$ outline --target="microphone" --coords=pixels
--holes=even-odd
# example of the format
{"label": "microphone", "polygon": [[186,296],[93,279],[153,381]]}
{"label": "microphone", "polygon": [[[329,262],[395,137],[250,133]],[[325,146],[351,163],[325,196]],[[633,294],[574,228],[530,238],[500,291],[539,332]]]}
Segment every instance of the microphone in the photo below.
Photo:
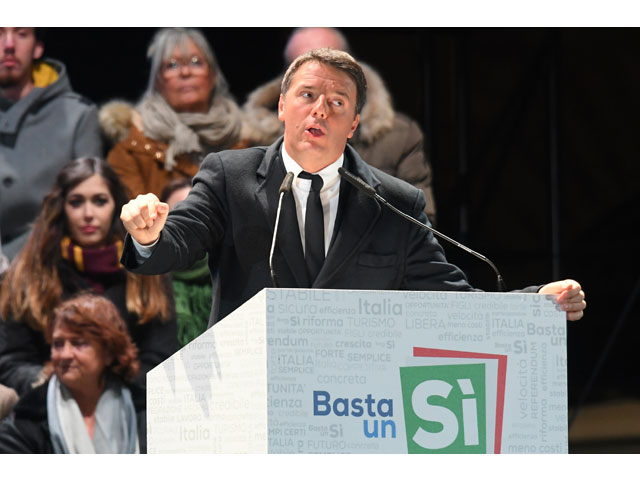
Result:
{"label": "microphone", "polygon": [[273,235],[269,258],[269,263],[270,273],[273,285],[274,288],[278,288],[277,283],[276,275],[273,264],[273,256],[275,247],[278,228],[281,210],[282,202],[285,195],[291,191],[294,175],[292,172],[288,172],[285,176],[279,190],[279,198]]}
{"label": "microphone", "polygon": [[338,170],[341,177],[367,196],[372,198],[387,207],[395,213],[422,228],[428,230],[437,236],[469,253],[490,265],[497,276],[497,288],[500,293],[506,291],[506,286],[500,273],[493,262],[483,255],[458,242],[443,234],[427,224],[421,222],[401,211],[389,203],[375,191],[376,190],[363,180],[341,167]]}

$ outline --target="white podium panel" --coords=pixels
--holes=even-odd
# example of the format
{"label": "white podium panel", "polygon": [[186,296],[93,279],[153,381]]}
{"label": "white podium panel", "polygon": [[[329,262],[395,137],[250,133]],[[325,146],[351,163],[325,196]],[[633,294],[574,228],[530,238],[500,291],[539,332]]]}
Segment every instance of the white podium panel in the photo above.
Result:
{"label": "white podium panel", "polygon": [[153,370],[147,376],[148,453],[191,452],[228,453],[567,453],[566,319],[551,297],[537,294],[266,289]]}

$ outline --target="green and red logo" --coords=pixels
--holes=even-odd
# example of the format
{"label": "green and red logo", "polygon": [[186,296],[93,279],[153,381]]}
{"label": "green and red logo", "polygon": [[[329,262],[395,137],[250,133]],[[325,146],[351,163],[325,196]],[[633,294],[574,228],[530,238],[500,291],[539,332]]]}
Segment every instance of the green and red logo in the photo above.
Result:
{"label": "green and red logo", "polygon": [[507,359],[506,355],[499,355],[414,347],[415,366],[400,367],[400,372],[408,453],[499,453],[501,446]]}

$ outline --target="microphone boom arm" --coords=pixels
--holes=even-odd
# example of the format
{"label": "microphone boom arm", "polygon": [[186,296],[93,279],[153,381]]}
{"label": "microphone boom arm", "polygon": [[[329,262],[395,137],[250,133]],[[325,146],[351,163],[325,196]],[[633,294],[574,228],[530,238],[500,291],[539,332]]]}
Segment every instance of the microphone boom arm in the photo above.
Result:
{"label": "microphone boom arm", "polygon": [[485,256],[454,240],[428,225],[419,221],[411,216],[398,209],[377,193],[374,188],[358,177],[341,167],[339,170],[339,174],[356,188],[368,196],[374,199],[405,219],[443,239],[467,252],[490,265],[497,277],[497,287],[498,291],[502,292],[506,291],[506,286],[502,277],[495,264]]}
{"label": "microphone boom arm", "polygon": [[451,243],[490,265],[497,277],[497,281],[498,291],[502,292],[506,291],[506,286],[500,273],[495,264],[485,256],[456,241],[426,224],[421,222],[409,215],[401,211],[387,201],[382,197],[376,193],[374,198],[388,208],[420,227],[428,230],[437,236]]}

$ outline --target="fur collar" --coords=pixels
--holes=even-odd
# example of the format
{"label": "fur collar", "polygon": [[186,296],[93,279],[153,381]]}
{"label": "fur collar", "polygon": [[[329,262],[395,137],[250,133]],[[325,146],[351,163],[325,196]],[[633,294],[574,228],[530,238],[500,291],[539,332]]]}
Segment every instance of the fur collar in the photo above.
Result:
{"label": "fur collar", "polygon": [[[250,94],[243,106],[244,124],[241,138],[248,140],[251,145],[269,145],[284,132],[283,125],[277,117],[277,107],[280,91],[282,75],[259,87]],[[392,103],[391,97],[380,75],[372,68],[366,64],[360,62],[366,77],[368,86],[367,101],[362,111],[359,125],[354,138],[355,141],[370,144],[374,142],[382,135],[391,129],[394,121],[395,114]]]}
{"label": "fur collar", "polygon": [[102,106],[99,111],[99,120],[101,128],[105,136],[114,144],[124,140],[128,135],[132,124],[141,131],[143,131],[141,117],[131,104],[125,101],[119,100],[115,100],[107,103]]}

